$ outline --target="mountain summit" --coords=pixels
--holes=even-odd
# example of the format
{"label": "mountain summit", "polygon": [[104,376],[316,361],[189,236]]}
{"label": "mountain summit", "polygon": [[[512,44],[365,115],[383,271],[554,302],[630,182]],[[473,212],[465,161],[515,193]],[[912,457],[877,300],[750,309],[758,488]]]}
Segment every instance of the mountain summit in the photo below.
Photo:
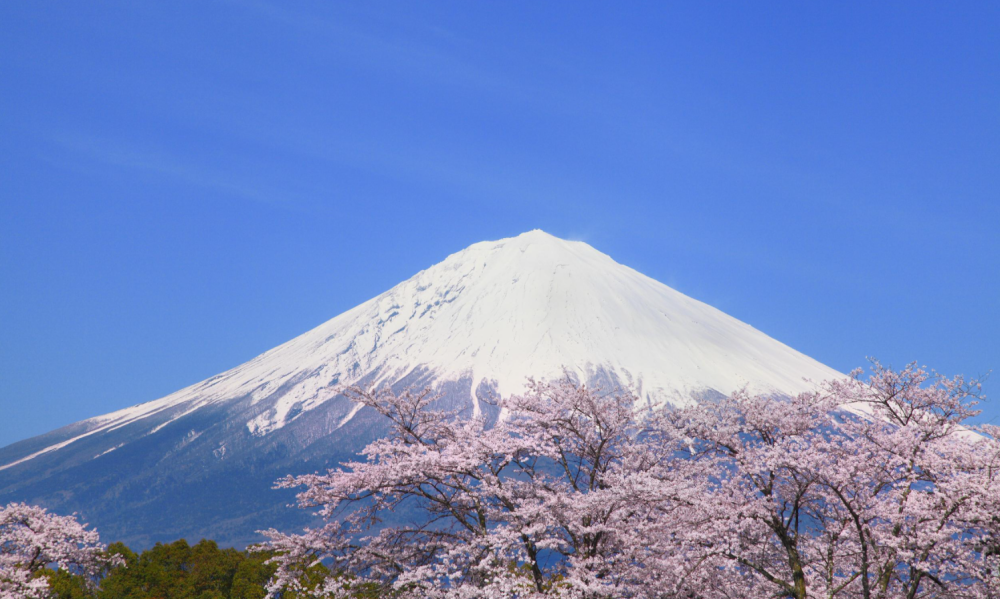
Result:
{"label": "mountain summit", "polygon": [[746,387],[763,393],[794,394],[840,374],[726,314],[620,264],[585,243],[563,240],[537,230],[511,238],[474,244],[366,302],[236,368],[159,399],[88,420],[0,449],[0,500],[20,499],[81,512],[104,533],[139,544],[201,534],[236,543],[251,540],[253,531],[295,517],[281,511],[289,497],[268,489],[277,476],[329,467],[355,453],[382,432],[379,420],[337,392],[344,384],[436,386],[452,407],[470,416],[481,416],[493,406],[481,400],[522,391],[528,376],[549,380],[569,376],[580,381],[632,388],[645,402],[678,404]]}

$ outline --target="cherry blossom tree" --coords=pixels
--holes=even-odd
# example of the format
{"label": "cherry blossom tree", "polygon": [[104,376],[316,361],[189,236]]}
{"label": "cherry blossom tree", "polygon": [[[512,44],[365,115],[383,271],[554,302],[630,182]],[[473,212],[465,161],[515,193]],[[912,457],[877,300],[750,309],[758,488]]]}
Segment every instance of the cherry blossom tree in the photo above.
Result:
{"label": "cherry blossom tree", "polygon": [[[667,413],[663,425],[674,430],[674,438],[688,438],[691,459],[702,464],[697,483],[709,492],[666,527],[689,548],[684,558],[750,576],[759,596],[804,597],[996,597],[996,555],[1000,490],[997,468],[1000,449],[993,427],[983,427],[978,434],[968,422],[979,396],[979,383],[936,376],[912,365],[896,373],[875,362],[868,382],[856,378],[828,383],[822,392],[801,395],[789,401],[740,393],[723,401]],[[715,596],[702,587],[694,590],[701,596]],[[671,555],[670,545],[661,554]]]}
{"label": "cherry blossom tree", "polygon": [[[640,550],[623,531],[649,511],[651,498],[661,502],[672,474],[662,469],[664,455],[656,455],[657,445],[641,442],[633,395],[598,395],[569,383],[548,384],[532,383],[528,393],[501,404],[507,416],[489,427],[484,419],[458,419],[456,414],[433,410],[434,394],[351,389],[352,398],[388,417],[393,427],[391,435],[366,447],[364,460],[327,473],[289,478],[279,484],[284,487],[306,486],[298,498],[303,507],[316,507],[328,523],[298,536],[269,531],[271,549],[281,552],[272,589],[306,590],[301,574],[304,568],[320,559],[347,575],[331,578],[311,592],[316,596],[347,596],[363,582],[409,597],[530,597],[560,594],[618,594],[633,584],[633,565]],[[414,516],[413,523],[386,527],[385,517],[401,510]]]}
{"label": "cherry blossom tree", "polygon": [[[326,473],[286,478],[278,486],[306,488],[299,495],[300,506],[318,511],[325,524],[298,535],[267,531],[278,569],[269,590],[289,589],[312,597],[349,597],[363,592],[404,597],[519,597],[808,598],[997,597],[1000,550],[1000,445],[994,428],[969,425],[980,391],[977,382],[943,378],[911,365],[898,373],[876,363],[866,382],[857,374],[793,398],[736,394],[723,400],[682,408],[641,408],[631,393],[602,394],[571,383],[531,383],[525,394],[500,401],[503,417],[494,423],[436,410],[433,393],[349,390],[354,399],[384,415],[392,425],[391,435],[366,447],[362,459]],[[321,563],[337,574],[317,581],[314,568]]]}
{"label": "cherry blossom tree", "polygon": [[79,523],[74,516],[61,516],[50,513],[43,508],[22,503],[11,503],[0,509],[0,599],[43,599],[49,595],[48,584],[45,577],[37,575],[41,570],[51,566],[85,576],[92,581],[108,566],[120,565],[117,557],[104,555],[105,547],[99,541],[98,533]]}

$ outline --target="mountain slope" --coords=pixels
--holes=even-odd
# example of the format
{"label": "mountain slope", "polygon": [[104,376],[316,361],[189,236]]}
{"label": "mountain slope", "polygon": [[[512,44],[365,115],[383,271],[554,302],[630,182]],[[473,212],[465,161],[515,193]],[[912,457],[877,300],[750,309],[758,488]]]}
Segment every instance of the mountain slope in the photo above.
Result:
{"label": "mountain slope", "polygon": [[[0,450],[0,499],[18,498],[78,509],[107,534],[106,520],[111,522],[112,533],[138,544],[171,539],[170,535],[211,533],[233,543],[249,540],[254,530],[293,518],[277,508],[289,498],[266,488],[276,476],[334,465],[383,432],[379,420],[336,392],[344,384],[437,385],[450,405],[472,416],[490,410],[481,400],[491,393],[506,395],[522,390],[527,376],[545,379],[572,376],[579,380],[632,387],[647,402],[684,403],[707,394],[729,393],[743,385],[762,392],[793,394],[812,387],[805,379],[817,381],[841,375],[743,323],[612,260],[585,243],[560,240],[539,230],[512,238],[475,244],[378,296],[240,366],[158,400],[93,418]],[[246,505],[240,512],[213,506],[235,492]],[[176,519],[172,524],[148,521],[158,505]],[[162,506],[173,493],[199,505]]]}

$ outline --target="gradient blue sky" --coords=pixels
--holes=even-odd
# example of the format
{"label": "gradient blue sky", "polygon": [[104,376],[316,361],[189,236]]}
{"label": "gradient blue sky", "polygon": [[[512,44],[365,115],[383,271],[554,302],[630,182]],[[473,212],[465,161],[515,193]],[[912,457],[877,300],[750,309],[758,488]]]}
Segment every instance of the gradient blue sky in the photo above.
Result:
{"label": "gradient blue sky", "polygon": [[[356,305],[469,244],[537,229],[580,240],[643,272],[728,313],[833,367],[846,371],[874,356],[898,366],[915,359],[946,373],[981,374],[1000,365],[1000,3],[748,3],[414,2],[316,3],[200,2],[3,2],[0,13],[0,445],[174,391],[228,369]],[[987,406],[986,418],[1000,421],[1000,403]]]}

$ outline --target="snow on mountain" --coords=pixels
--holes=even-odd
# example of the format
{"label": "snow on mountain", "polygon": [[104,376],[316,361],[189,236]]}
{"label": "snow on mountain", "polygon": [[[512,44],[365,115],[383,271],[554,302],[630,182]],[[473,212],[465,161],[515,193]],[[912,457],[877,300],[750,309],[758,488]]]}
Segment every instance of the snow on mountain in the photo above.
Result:
{"label": "snow on mountain", "polygon": [[[340,386],[364,380],[374,384],[395,382],[420,369],[434,381],[472,380],[470,400],[477,415],[480,409],[476,391],[482,382],[503,396],[523,390],[527,376],[548,380],[568,375],[587,382],[601,372],[632,388],[647,401],[682,404],[708,390],[727,394],[745,385],[756,391],[792,394],[811,388],[813,382],[842,375],[710,306],[686,296],[614,260],[583,242],[561,240],[537,229],[512,238],[474,244],[374,298],[236,368],[157,400],[84,421],[86,431],[3,465],[1,470],[65,447],[81,439],[120,428],[169,410],[172,416],[148,428],[153,435],[172,422],[210,405],[250,396],[252,404],[277,397],[272,405],[244,423],[251,435],[265,436],[335,397]],[[337,424],[342,427],[357,414],[355,406]]]}

